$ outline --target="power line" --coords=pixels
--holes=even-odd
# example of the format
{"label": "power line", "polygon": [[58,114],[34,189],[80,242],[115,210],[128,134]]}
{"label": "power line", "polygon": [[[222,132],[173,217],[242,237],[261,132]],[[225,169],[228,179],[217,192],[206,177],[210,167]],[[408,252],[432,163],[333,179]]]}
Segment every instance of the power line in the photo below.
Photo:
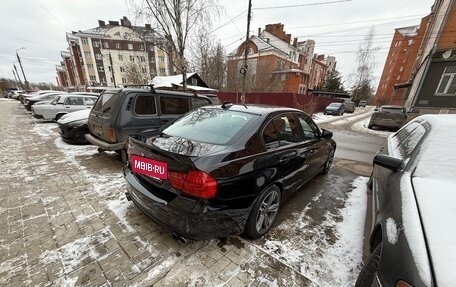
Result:
{"label": "power line", "polygon": [[49,10],[38,0],[34,0],[41,6],[41,8],[44,10],[56,21],[60,24],[68,31],[71,30],[58,18]]}
{"label": "power line", "polygon": [[252,10],[262,10],[275,9],[292,8],[299,7],[312,6],[325,5],[337,3],[347,2],[351,2],[353,0],[337,0],[335,1],[319,2],[303,4],[289,5],[279,6],[261,7],[252,8]]}

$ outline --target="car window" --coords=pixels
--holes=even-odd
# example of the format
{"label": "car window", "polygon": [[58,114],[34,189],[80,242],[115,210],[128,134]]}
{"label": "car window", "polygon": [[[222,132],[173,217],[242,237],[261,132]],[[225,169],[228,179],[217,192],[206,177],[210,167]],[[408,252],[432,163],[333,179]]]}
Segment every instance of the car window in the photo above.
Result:
{"label": "car window", "polygon": [[80,97],[67,97],[64,102],[65,105],[84,105],[83,99]]}
{"label": "car window", "polygon": [[155,96],[149,95],[138,95],[136,98],[134,106],[134,113],[138,115],[152,115],[157,114]]}
{"label": "car window", "polygon": [[167,96],[161,96],[160,98],[160,102],[161,114],[165,115],[166,114],[183,114],[189,111],[190,110],[188,98],[175,97]]}
{"label": "car window", "polygon": [[276,116],[268,122],[263,130],[263,139],[265,144],[268,149],[274,148],[292,143],[295,143],[300,141],[298,126],[294,119],[292,114],[289,113]]}
{"label": "car window", "polygon": [[87,105],[91,106],[94,105],[94,104],[96,100],[96,98],[86,97],[84,99],[83,97],[84,104]]}
{"label": "car window", "polygon": [[204,106],[210,105],[212,104],[208,99],[196,97],[191,99],[192,103],[192,107],[193,109]]}
{"label": "car window", "polygon": [[98,99],[95,104],[92,110],[92,111],[96,111],[104,114],[111,115],[116,104],[119,98],[119,94],[115,93],[103,93]]}
{"label": "car window", "polygon": [[405,113],[405,109],[403,108],[392,108],[382,107],[381,106],[380,111],[392,113]]}
{"label": "car window", "polygon": [[51,103],[55,105],[55,103],[56,105],[61,97],[60,96],[56,96],[58,97],[55,97],[53,101]]}
{"label": "car window", "polygon": [[207,108],[199,108],[182,117],[162,132],[166,135],[187,139],[199,142],[221,145],[225,145],[238,135],[243,129],[251,125],[251,123],[259,117],[258,115],[235,111]]}
{"label": "car window", "polygon": [[395,134],[391,136],[388,147],[389,151],[389,154],[395,157],[403,159],[405,164],[408,162],[412,153],[416,147],[419,142],[426,132],[424,126],[417,122],[412,122],[404,127]]}
{"label": "car window", "polygon": [[319,136],[319,130],[315,123],[309,118],[304,116],[305,115],[299,115],[298,117],[304,136],[305,140],[309,140],[318,138]]}

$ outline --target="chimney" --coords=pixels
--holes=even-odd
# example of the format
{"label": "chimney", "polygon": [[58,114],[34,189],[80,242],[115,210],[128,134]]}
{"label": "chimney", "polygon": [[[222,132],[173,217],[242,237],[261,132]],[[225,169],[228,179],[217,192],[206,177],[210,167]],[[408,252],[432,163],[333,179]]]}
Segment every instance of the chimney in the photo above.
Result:
{"label": "chimney", "polygon": [[98,23],[99,27],[104,27],[106,25],[105,22],[106,21],[98,20]]}
{"label": "chimney", "polygon": [[119,26],[119,22],[117,21],[108,21],[109,25],[115,26]]}
{"label": "chimney", "polygon": [[261,34],[261,28],[262,27],[258,28],[258,38]]}
{"label": "chimney", "polygon": [[296,47],[297,47],[298,40],[297,36],[296,38],[294,38],[293,42],[293,46]]}
{"label": "chimney", "polygon": [[123,21],[124,19],[125,26],[131,27],[131,23],[129,19],[125,16],[123,16]]}
{"label": "chimney", "polygon": [[125,26],[125,21],[122,19],[120,19],[120,24],[121,26]]}

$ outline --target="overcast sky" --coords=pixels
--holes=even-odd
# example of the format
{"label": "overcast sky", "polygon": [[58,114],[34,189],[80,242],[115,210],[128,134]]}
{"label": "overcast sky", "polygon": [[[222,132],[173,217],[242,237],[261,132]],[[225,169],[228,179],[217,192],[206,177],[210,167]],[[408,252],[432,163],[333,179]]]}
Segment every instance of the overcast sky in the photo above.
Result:
{"label": "overcast sky", "polygon": [[[375,36],[374,45],[379,48],[376,62],[375,77],[380,78],[389,47],[395,28],[420,24],[421,18],[430,12],[434,0],[280,0],[252,0],[253,13],[251,33],[257,33],[258,28],[271,23],[284,23],[286,32],[301,40],[312,39],[316,41],[316,53],[335,55],[337,60],[337,69],[344,75],[347,85],[349,81],[349,76],[355,69],[356,54],[359,44],[370,28],[374,26]],[[3,0],[0,12],[1,25],[0,32],[0,77],[13,78],[12,71],[16,50],[26,47],[18,52],[21,57],[28,82],[55,82],[55,66],[60,60],[60,51],[67,48],[65,32],[84,30],[98,26],[98,20],[118,20],[125,15],[134,22],[135,17],[128,0]],[[236,0],[224,1],[220,0],[223,10],[220,16],[213,21],[213,34],[220,39],[228,53],[235,49],[245,37],[248,0]],[[280,8],[277,6],[294,6]]]}

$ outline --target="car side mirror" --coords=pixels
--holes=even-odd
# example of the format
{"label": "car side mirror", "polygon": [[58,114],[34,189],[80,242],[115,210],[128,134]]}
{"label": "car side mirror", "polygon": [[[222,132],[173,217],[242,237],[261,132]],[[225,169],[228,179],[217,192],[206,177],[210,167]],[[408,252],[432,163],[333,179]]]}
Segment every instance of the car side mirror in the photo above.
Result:
{"label": "car side mirror", "polygon": [[323,129],[321,135],[321,137],[327,139],[331,139],[333,137],[333,133],[330,131],[326,131],[328,130]]}
{"label": "car side mirror", "polygon": [[386,168],[394,172],[395,172],[401,168],[403,164],[403,160],[395,157],[390,156],[383,154],[376,154],[373,160],[373,164],[381,166]]}

